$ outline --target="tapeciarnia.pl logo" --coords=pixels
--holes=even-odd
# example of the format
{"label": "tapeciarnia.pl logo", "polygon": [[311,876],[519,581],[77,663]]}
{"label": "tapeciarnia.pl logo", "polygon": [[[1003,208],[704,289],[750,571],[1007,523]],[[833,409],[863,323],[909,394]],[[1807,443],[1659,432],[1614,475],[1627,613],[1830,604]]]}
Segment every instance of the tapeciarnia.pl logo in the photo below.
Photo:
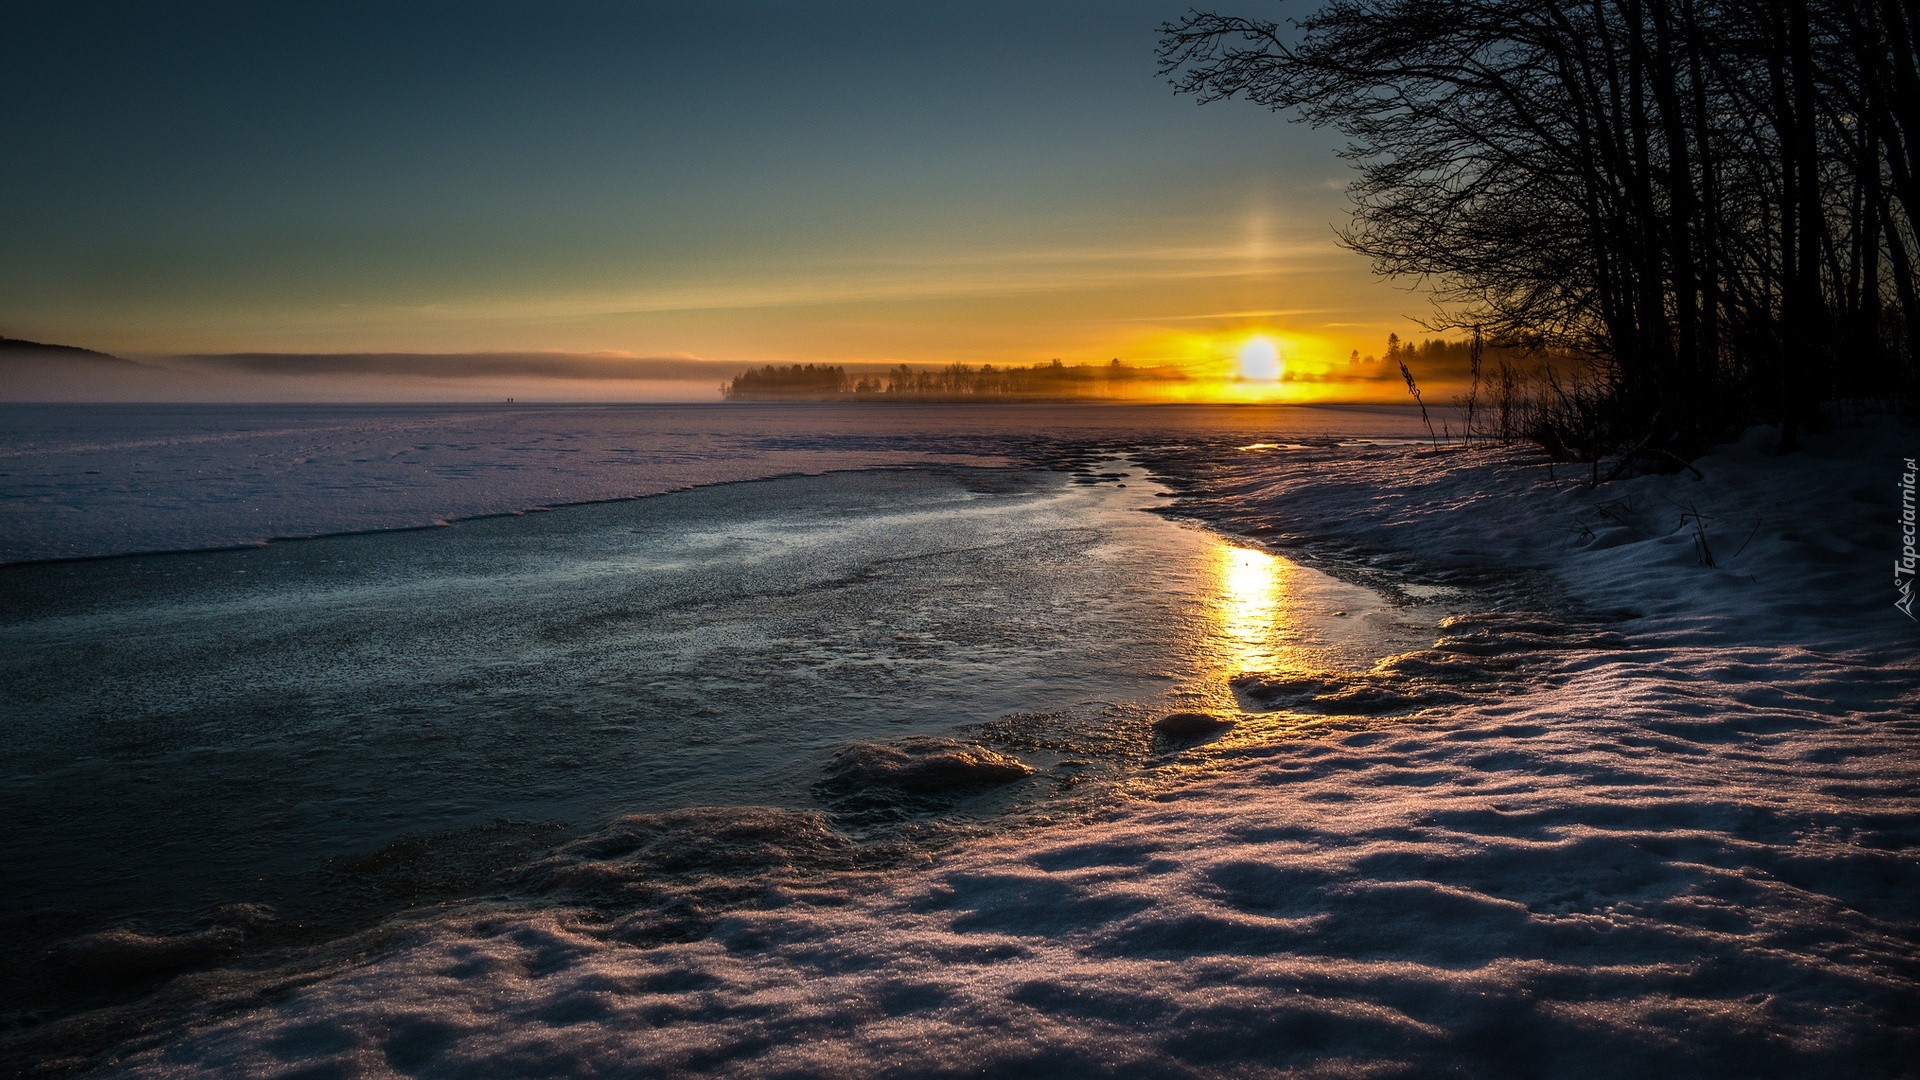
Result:
{"label": "tapeciarnia.pl logo", "polygon": [[1900,483],[1902,494],[1901,526],[1902,532],[1902,545],[1901,552],[1895,563],[1895,584],[1898,595],[1894,605],[1909,617],[1920,621],[1913,611],[1916,564],[1916,514],[1915,495],[1916,473],[1916,458],[1905,458]]}

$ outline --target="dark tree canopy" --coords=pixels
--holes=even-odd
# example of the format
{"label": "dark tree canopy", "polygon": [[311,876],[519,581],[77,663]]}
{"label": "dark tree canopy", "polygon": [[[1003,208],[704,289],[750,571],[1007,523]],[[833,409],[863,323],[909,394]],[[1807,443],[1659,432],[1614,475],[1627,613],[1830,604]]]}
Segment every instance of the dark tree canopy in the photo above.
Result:
{"label": "dark tree canopy", "polygon": [[1162,28],[1162,71],[1201,102],[1238,97],[1343,131],[1359,173],[1345,242],[1386,274],[1422,279],[1434,289],[1444,325],[1480,328],[1494,340],[1580,352],[1603,365],[1611,417],[1620,433],[1691,443],[1753,418],[1804,422],[1823,398],[1912,393],[1916,225],[1920,190],[1920,45],[1908,0],[1335,0],[1290,23],[1197,12]]}
{"label": "dark tree canopy", "polygon": [[720,390],[727,400],[825,399],[970,401],[1015,399],[1124,398],[1150,391],[1153,386],[1171,384],[1184,378],[1176,368],[1135,368],[1116,359],[1105,365],[1064,364],[1059,360],[1027,366],[970,365],[958,362],[939,367],[917,369],[902,363],[886,371],[853,376],[842,366],[791,365],[782,367],[770,365],[744,371]]}

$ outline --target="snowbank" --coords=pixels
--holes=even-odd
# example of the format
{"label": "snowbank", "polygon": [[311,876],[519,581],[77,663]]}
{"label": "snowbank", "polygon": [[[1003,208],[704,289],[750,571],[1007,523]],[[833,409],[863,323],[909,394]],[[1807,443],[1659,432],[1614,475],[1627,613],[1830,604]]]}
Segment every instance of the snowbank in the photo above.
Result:
{"label": "snowbank", "polygon": [[[1420,662],[1507,665],[1496,693],[1472,680],[1402,716],[1345,715],[1316,688],[1319,722],[1291,738],[1236,734],[1187,751],[1188,772],[1093,817],[977,842],[892,875],[776,874],[757,902],[729,911],[692,940],[635,944],[582,908],[423,919],[401,948],[125,1060],[123,1075],[915,1075],[1713,1076],[1902,1074],[1920,1057],[1920,715],[1915,676],[1920,628],[1894,609],[1888,563],[1898,544],[1896,479],[1915,436],[1884,426],[1832,433],[1790,458],[1771,457],[1759,436],[1704,459],[1692,475],[1642,477],[1590,492],[1518,452],[1432,454],[1402,444],[1259,452],[1165,451],[1157,466],[1188,478],[1183,510],[1363,574],[1385,564],[1435,583],[1503,583],[1508,606],[1536,599],[1552,614],[1472,620]],[[634,842],[579,857],[610,874]],[[1703,567],[1696,516],[1716,568]]]}

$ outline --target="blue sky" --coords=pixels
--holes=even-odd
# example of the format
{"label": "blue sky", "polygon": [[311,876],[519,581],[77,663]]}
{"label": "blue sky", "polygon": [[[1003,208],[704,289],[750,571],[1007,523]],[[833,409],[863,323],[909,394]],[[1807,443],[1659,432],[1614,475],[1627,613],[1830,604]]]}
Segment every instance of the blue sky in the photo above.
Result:
{"label": "blue sky", "polygon": [[1333,245],[1348,168],[1332,155],[1338,140],[1245,104],[1178,99],[1154,70],[1155,27],[1185,10],[1176,2],[893,4],[810,3],[17,3],[0,8],[0,119],[12,164],[0,173],[0,226],[11,255],[0,267],[0,333],[143,354],[238,351],[571,350],[761,362],[790,360],[1030,362],[1050,358],[1201,362],[1250,332],[1271,333],[1296,352],[1370,349],[1426,306]]}

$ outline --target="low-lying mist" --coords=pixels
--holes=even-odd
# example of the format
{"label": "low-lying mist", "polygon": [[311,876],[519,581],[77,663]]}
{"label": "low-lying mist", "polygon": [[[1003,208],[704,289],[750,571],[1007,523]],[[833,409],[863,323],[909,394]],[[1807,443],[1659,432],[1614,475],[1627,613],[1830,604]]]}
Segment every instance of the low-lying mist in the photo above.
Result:
{"label": "low-lying mist", "polygon": [[739,364],[679,357],[637,357],[553,352],[434,354],[384,353],[253,353],[125,358],[78,348],[0,339],[0,400],[16,402],[436,402],[463,401],[718,401],[718,388],[738,371]]}

